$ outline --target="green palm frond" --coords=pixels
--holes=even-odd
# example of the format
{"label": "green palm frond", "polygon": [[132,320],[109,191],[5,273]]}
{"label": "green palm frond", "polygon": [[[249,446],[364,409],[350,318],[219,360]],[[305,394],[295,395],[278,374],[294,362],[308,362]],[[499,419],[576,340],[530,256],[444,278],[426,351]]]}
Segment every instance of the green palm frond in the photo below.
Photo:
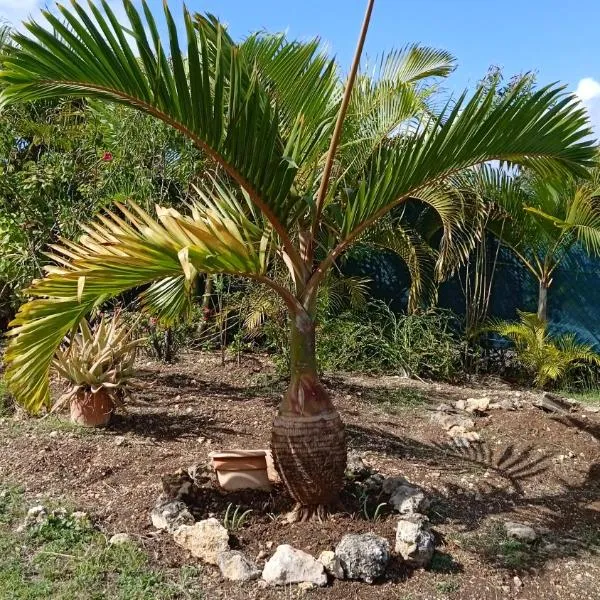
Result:
{"label": "green palm frond", "polygon": [[393,51],[382,56],[378,79],[400,83],[416,83],[432,77],[447,77],[456,69],[456,59],[452,54],[444,50],[414,44],[410,44],[401,49]]}
{"label": "green palm frond", "polygon": [[235,222],[219,204],[197,204],[192,207],[192,216],[185,216],[172,209],[157,208],[158,222],[134,204],[129,208],[119,204],[120,214],[110,212],[85,228],[86,233],[78,244],[67,241],[54,247],[51,256],[60,266],[47,266],[48,276],[35,282],[26,293],[34,298],[23,305],[12,323],[11,340],[5,354],[7,363],[6,380],[14,394],[28,410],[37,410],[49,401],[47,372],[53,355],[64,335],[75,327],[92,308],[126,290],[157,281],[142,296],[142,303],[168,321],[181,310],[181,291],[194,280],[198,272],[231,274],[249,276],[264,276],[269,256],[269,237],[246,219],[240,209]]}
{"label": "green palm frond", "polygon": [[286,147],[286,153],[293,157],[297,164],[311,163],[327,150],[341,96],[336,63],[323,52],[318,39],[307,42],[288,42],[284,34],[271,35],[263,34],[255,34],[248,37],[241,45],[241,51],[251,64],[256,64],[262,84],[276,101],[280,114],[280,126],[285,138],[293,140],[295,145]]}
{"label": "green palm frond", "polygon": [[448,114],[442,114],[434,128],[425,123],[417,132],[398,138],[395,143],[382,146],[367,170],[357,192],[347,204],[339,227],[346,237],[355,237],[365,228],[400,202],[410,196],[415,196],[446,178],[467,168],[493,160],[508,160],[526,165],[545,173],[565,173],[574,172],[585,175],[585,166],[591,166],[594,154],[593,141],[580,141],[582,136],[590,133],[586,112],[569,95],[565,95],[562,89],[552,86],[546,87],[531,95],[522,95],[518,86],[498,102],[494,90],[486,92],[481,89],[467,102],[463,95]]}
{"label": "green palm frond", "polygon": [[541,387],[564,376],[573,365],[584,363],[593,363],[600,366],[600,357],[590,345],[579,343],[574,335],[568,334],[554,338],[549,335],[547,322],[541,319],[534,313],[519,312],[519,322],[513,322],[493,321],[486,329],[508,338],[514,343],[518,358],[525,368],[533,374],[535,384]]}
{"label": "green palm frond", "polygon": [[354,87],[346,120],[338,157],[344,175],[359,174],[373,154],[385,141],[398,134],[399,129],[415,127],[424,114],[428,112],[427,100],[431,92],[428,88],[418,84],[431,77],[445,77],[455,69],[455,60],[450,54],[444,51],[417,45],[410,45],[400,50],[396,50],[382,56],[377,67],[373,69],[368,64],[361,70]]}
{"label": "green palm frond", "polygon": [[400,222],[393,222],[383,224],[370,232],[363,241],[370,245],[386,249],[398,255],[405,264],[409,272],[410,282],[408,305],[408,312],[414,312],[420,307],[433,305],[437,296],[436,264],[440,255],[414,230],[405,226]]}

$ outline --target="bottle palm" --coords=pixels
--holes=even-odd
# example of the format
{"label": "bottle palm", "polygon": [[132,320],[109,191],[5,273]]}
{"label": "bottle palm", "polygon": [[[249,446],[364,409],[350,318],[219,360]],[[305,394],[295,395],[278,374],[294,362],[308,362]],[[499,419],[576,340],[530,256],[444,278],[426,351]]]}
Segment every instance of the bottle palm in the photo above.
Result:
{"label": "bottle palm", "polygon": [[[493,89],[464,94],[435,117],[431,108],[429,78],[448,75],[455,65],[448,53],[412,46],[383,57],[377,78],[359,70],[355,86],[345,85],[338,68],[315,43],[290,42],[283,36],[259,34],[236,44],[216,19],[183,12],[183,41],[169,9],[165,6],[166,38],[145,3],[139,11],[127,0],[123,1],[129,23],[120,22],[107,4],[59,8],[61,18],[45,11],[46,24],[29,23],[5,54],[0,77],[3,103],[59,96],[86,96],[133,106],[171,125],[195,143],[218,167],[216,177],[207,177],[189,214],[158,208],[156,219],[133,205],[97,217],[79,243],[64,242],[52,251],[57,263],[43,280],[35,281],[27,293],[33,298],[21,307],[10,335],[6,376],[13,393],[27,409],[36,410],[49,401],[48,371],[57,344],[92,308],[129,288],[152,283],[142,300],[146,308],[168,321],[185,308],[197,273],[231,273],[267,284],[280,295],[290,314],[291,382],[274,422],[272,444],[275,461],[285,484],[306,515],[334,499],[342,483],[346,455],[343,425],[327,391],[319,380],[315,355],[315,314],[318,288],[337,259],[391,211],[410,198],[417,198],[437,211],[449,240],[461,215],[461,204],[443,182],[456,173],[489,160],[507,160],[550,172],[584,174],[594,155],[586,115],[561,89],[550,85],[528,96],[515,91],[498,99]],[[268,276],[272,261],[281,261],[290,275],[286,286]]]}

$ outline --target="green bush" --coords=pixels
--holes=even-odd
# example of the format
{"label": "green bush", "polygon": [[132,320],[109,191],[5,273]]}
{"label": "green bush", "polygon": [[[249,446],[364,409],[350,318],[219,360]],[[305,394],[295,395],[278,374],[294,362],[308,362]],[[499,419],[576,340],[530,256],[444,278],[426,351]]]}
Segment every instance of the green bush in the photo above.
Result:
{"label": "green bush", "polygon": [[[411,315],[395,314],[384,302],[371,302],[362,310],[349,310],[337,315],[328,315],[322,318],[317,330],[317,356],[321,370],[329,372],[342,371],[352,372],[401,374],[444,380],[455,380],[462,368],[463,344],[455,334],[458,325],[455,315],[449,310],[432,309],[424,313]],[[267,339],[266,344],[269,349],[277,349],[275,360],[277,367],[282,371],[287,370],[288,360],[285,332],[281,327],[267,327],[262,330]]]}
{"label": "green bush", "polygon": [[421,314],[405,315],[395,314],[385,303],[375,302],[368,305],[365,310],[359,313],[352,311],[324,322],[317,333],[317,354],[322,368],[327,371],[343,370],[376,373],[382,372],[440,379],[454,379],[460,369],[462,354],[462,345],[454,335],[455,316],[449,311],[436,309]]}

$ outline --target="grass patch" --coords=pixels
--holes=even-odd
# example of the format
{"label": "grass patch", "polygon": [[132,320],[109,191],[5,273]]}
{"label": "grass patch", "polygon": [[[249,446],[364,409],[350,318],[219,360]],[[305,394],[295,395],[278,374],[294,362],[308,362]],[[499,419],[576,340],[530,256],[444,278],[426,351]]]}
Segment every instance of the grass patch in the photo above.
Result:
{"label": "grass patch", "polygon": [[586,389],[588,390],[576,391],[564,391],[560,393],[569,398],[571,398],[585,404],[593,406],[600,406],[600,389]]}
{"label": "grass patch", "polygon": [[105,536],[86,519],[78,519],[69,512],[51,514],[46,518],[20,532],[17,527],[23,520],[26,508],[22,492],[15,487],[1,487],[0,492],[0,600],[36,600],[40,599],[67,600],[76,599],[147,600],[200,600],[203,596],[198,586],[198,571],[193,567],[180,568],[178,578],[173,578],[151,566],[146,554],[133,543],[109,546]]}
{"label": "grass patch", "polygon": [[537,543],[528,543],[509,537],[503,523],[495,522],[479,533],[469,536],[465,541],[465,547],[481,555],[487,560],[498,567],[519,570],[527,569],[533,566],[539,558]]}
{"label": "grass patch", "polygon": [[436,583],[436,589],[439,593],[446,594],[450,594],[456,592],[460,589],[460,583],[457,581],[450,580],[447,580]]}
{"label": "grass patch", "polygon": [[384,388],[366,389],[363,391],[362,398],[369,403],[377,406],[387,413],[392,414],[396,414],[408,410],[413,410],[423,406],[428,400],[424,393],[420,389],[409,387],[401,387],[399,388]]}
{"label": "grass patch", "polygon": [[0,417],[4,417],[9,416],[14,412],[14,404],[11,396],[8,390],[6,383],[2,377],[0,377]]}

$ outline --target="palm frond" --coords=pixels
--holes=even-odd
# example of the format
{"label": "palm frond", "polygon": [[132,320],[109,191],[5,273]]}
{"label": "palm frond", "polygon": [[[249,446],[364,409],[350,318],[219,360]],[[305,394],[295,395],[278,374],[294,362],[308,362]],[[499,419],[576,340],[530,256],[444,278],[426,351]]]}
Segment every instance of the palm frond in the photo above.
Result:
{"label": "palm frond", "polygon": [[437,297],[436,263],[439,255],[416,231],[405,226],[400,221],[376,228],[367,235],[363,241],[371,245],[389,250],[399,256],[405,264],[409,272],[410,282],[408,305],[408,312],[414,312],[420,307],[432,305]]}
{"label": "palm frond", "polygon": [[182,288],[194,280],[198,272],[261,276],[265,273],[269,256],[268,237],[253,224],[246,222],[247,229],[241,228],[244,218],[240,212],[235,223],[217,205],[197,204],[193,207],[192,216],[184,216],[172,209],[157,208],[158,222],[134,204],[129,208],[119,204],[120,214],[110,212],[85,228],[86,232],[78,244],[64,240],[61,246],[53,246],[51,257],[61,266],[49,266],[47,278],[35,281],[27,293],[34,298],[23,305],[12,323],[11,339],[5,354],[7,365],[6,380],[13,393],[26,409],[35,411],[49,402],[48,369],[56,348],[66,333],[75,327],[92,308],[126,290],[157,281],[143,296],[143,304],[169,321],[181,308]]}
{"label": "palm frond", "polygon": [[547,322],[541,319],[534,313],[519,312],[519,322],[492,321],[486,329],[497,333],[509,339],[514,343],[518,358],[525,368],[532,373],[536,385],[543,387],[549,382],[557,380],[564,376],[573,365],[583,363],[592,363],[600,365],[600,357],[590,345],[579,343],[573,334],[564,335],[553,339],[549,334]]}
{"label": "palm frond", "polygon": [[586,114],[571,97],[555,86],[546,87],[531,95],[520,95],[518,84],[514,90],[499,101],[493,90],[486,92],[480,89],[468,102],[461,98],[448,114],[442,114],[434,128],[427,123],[412,134],[399,137],[396,142],[380,148],[375,159],[371,163],[352,201],[347,203],[340,228],[344,236],[354,238],[364,229],[403,200],[437,184],[444,179],[467,168],[493,160],[508,160],[526,165],[545,173],[575,173],[584,175],[586,167],[591,165],[594,157],[593,141],[581,140],[591,133]]}

